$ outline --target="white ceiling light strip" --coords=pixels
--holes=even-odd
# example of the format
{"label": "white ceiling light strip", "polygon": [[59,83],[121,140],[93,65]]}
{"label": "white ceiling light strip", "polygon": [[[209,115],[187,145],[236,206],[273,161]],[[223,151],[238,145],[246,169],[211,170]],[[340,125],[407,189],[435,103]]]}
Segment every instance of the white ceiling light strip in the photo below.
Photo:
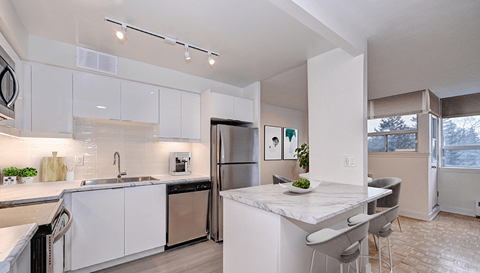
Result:
{"label": "white ceiling light strip", "polygon": [[195,49],[211,55],[220,56],[220,53],[215,52],[195,45],[181,41],[172,36],[159,34],[145,29],[143,29],[133,25],[117,20],[104,16],[105,21],[120,25],[124,31],[128,28],[136,30],[140,32],[154,36],[158,38],[164,39],[166,43],[173,44],[179,44],[184,46],[188,46],[188,48]]}

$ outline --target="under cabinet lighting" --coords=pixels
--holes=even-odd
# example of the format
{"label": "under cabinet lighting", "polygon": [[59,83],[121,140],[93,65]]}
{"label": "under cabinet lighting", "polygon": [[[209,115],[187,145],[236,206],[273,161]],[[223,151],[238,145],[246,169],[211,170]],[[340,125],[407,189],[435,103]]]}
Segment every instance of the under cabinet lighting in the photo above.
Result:
{"label": "under cabinet lighting", "polygon": [[101,109],[105,109],[108,107],[104,106],[96,106],[97,108]]}

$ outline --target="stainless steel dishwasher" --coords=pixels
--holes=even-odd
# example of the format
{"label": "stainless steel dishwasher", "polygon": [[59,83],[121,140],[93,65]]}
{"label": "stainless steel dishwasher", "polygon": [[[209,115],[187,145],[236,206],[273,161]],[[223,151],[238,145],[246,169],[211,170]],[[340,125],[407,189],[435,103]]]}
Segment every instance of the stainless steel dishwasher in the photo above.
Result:
{"label": "stainless steel dishwasher", "polygon": [[211,182],[192,182],[194,183],[173,184],[167,186],[168,198],[168,220],[167,243],[168,247],[189,243],[197,240],[206,239],[209,233],[210,214],[209,211],[211,186]]}

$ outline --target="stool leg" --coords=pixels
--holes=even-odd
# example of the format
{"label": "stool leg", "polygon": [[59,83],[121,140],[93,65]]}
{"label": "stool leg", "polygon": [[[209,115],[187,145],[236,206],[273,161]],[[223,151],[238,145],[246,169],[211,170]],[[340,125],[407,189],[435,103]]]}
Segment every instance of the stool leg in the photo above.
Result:
{"label": "stool leg", "polygon": [[388,247],[389,255],[390,267],[393,267],[391,253],[390,242],[389,237],[387,237]]}
{"label": "stool leg", "polygon": [[348,268],[347,272],[350,273],[351,262],[350,264],[349,262],[347,266]]}
{"label": "stool leg", "polygon": [[381,240],[379,236],[378,239],[378,245],[379,261],[379,273],[382,273],[382,267],[381,252]]}
{"label": "stool leg", "polygon": [[375,246],[377,251],[378,251],[378,249],[376,241],[375,235],[372,234],[373,236]]}
{"label": "stool leg", "polygon": [[400,229],[400,233],[401,231],[403,233],[400,222],[399,217],[396,218],[398,219],[396,219]]}
{"label": "stool leg", "polygon": [[316,250],[314,248],[312,256],[311,263],[310,273],[312,273],[314,260]]}
{"label": "stool leg", "polygon": [[361,258],[357,258],[356,261],[356,273],[359,273],[359,261],[357,261]]}
{"label": "stool leg", "polygon": [[343,265],[344,264],[340,263],[340,272],[343,273]]}
{"label": "stool leg", "polygon": [[325,255],[325,272],[327,273],[328,271],[328,257],[329,256]]}

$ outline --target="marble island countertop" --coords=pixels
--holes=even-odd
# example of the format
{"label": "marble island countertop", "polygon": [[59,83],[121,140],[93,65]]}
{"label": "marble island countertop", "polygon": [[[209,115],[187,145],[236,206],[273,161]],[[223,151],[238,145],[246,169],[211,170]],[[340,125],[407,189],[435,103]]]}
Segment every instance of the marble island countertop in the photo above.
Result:
{"label": "marble island countertop", "polygon": [[29,184],[3,185],[0,186],[0,208],[13,205],[37,202],[41,202],[60,199],[66,193],[107,189],[130,187],[150,185],[207,181],[211,178],[207,175],[196,174],[177,176],[166,174],[152,175],[151,176],[159,180],[136,182],[118,183],[83,186],[80,185],[82,180],[51,182],[41,182]]}
{"label": "marble island countertop", "polygon": [[384,196],[391,194],[391,190],[382,189],[327,182],[322,182],[319,186],[309,193],[299,194],[293,193],[288,191],[279,185],[265,185],[254,187],[229,190],[220,192],[221,196],[267,211],[304,222],[310,224],[315,224],[372,201]]}
{"label": "marble island countertop", "polygon": [[25,248],[37,230],[38,228],[37,224],[29,224],[4,228],[0,228],[0,236],[1,240],[0,249],[0,272],[9,272],[12,266]]}

